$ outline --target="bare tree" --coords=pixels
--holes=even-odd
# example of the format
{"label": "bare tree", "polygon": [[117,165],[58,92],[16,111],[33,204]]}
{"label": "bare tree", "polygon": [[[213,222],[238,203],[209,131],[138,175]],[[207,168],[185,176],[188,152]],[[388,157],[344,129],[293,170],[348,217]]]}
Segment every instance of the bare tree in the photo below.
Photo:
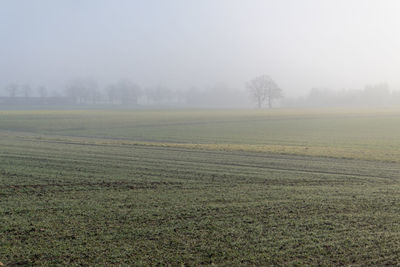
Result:
{"label": "bare tree", "polygon": [[109,103],[111,104],[115,104],[116,101],[118,101],[118,92],[117,88],[115,84],[110,84],[112,85],[108,85],[105,90],[108,98]]}
{"label": "bare tree", "polygon": [[43,98],[47,97],[48,91],[47,93],[47,88],[45,86],[41,86],[37,88],[37,91],[40,97]]}
{"label": "bare tree", "polygon": [[107,95],[110,103],[131,104],[137,104],[138,100],[139,97],[141,93],[141,89],[140,86],[128,80],[122,80],[114,84],[109,85],[106,90],[107,91]]}
{"label": "bare tree", "polygon": [[21,86],[21,91],[24,97],[28,98],[30,95],[32,91],[31,86],[27,84]]}
{"label": "bare tree", "polygon": [[153,104],[163,104],[170,102],[173,95],[173,93],[170,89],[166,87],[161,85],[159,85],[155,86],[149,87],[144,90],[144,94],[146,95],[147,101]]}
{"label": "bare tree", "polygon": [[12,83],[8,85],[5,88],[5,89],[8,93],[10,97],[15,97],[17,94],[19,87],[19,85],[15,83]]}
{"label": "bare tree", "polygon": [[137,104],[141,91],[140,86],[134,83],[127,80],[122,80],[116,85],[119,89],[120,96],[121,98],[121,102],[124,104]]}
{"label": "bare tree", "polygon": [[248,82],[246,85],[251,95],[257,103],[258,108],[261,108],[264,102],[267,102],[269,108],[272,108],[272,102],[276,99],[283,98],[282,90],[270,77],[266,75],[262,75],[255,78]]}
{"label": "bare tree", "polygon": [[83,103],[87,104],[91,102],[92,103],[96,103],[96,102],[100,97],[100,95],[96,81],[90,78],[84,77],[79,77],[69,81],[65,90],[65,94],[69,97],[73,98],[76,103]]}
{"label": "bare tree", "polygon": [[373,105],[382,105],[390,99],[390,92],[389,85],[386,83],[376,83],[378,84],[374,84],[366,85],[363,91],[363,93],[362,97],[366,104],[367,103]]}

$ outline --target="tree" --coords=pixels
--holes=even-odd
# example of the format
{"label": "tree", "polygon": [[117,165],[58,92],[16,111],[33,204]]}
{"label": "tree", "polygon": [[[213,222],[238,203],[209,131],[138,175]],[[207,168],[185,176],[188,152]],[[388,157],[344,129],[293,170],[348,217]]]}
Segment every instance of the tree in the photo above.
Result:
{"label": "tree", "polygon": [[45,86],[41,86],[37,88],[37,91],[40,97],[43,98],[47,97],[48,91],[47,93],[47,88]]}
{"label": "tree", "polygon": [[112,84],[108,86],[107,86],[105,90],[108,98],[109,103],[114,104],[118,99],[118,92],[116,85]]}
{"label": "tree", "polygon": [[390,99],[390,94],[389,85],[386,83],[378,83],[376,84],[372,84],[365,86],[363,93],[363,100],[368,104],[377,105],[381,105],[383,104]]}
{"label": "tree", "polygon": [[122,80],[114,84],[109,85],[106,89],[108,98],[110,103],[114,103],[117,102],[121,104],[136,104],[138,103],[138,99],[141,93],[141,91],[140,86],[128,80]]}
{"label": "tree", "polygon": [[160,85],[149,87],[144,90],[145,94],[148,102],[154,104],[163,104],[170,102],[172,98],[173,94],[173,93],[170,89],[166,87],[161,85]]}
{"label": "tree", "polygon": [[5,89],[8,93],[10,97],[15,97],[17,94],[19,87],[19,85],[14,83],[10,83],[12,84],[7,85]]}
{"label": "tree", "polygon": [[21,91],[24,97],[26,98],[30,97],[31,92],[32,90],[30,86],[31,85],[26,84],[21,86]]}
{"label": "tree", "polygon": [[68,82],[65,90],[65,94],[69,97],[73,98],[76,104],[77,103],[86,103],[86,104],[90,102],[94,104],[100,97],[100,95],[96,81],[90,78],[86,77],[78,77]]}
{"label": "tree", "polygon": [[283,98],[282,90],[270,77],[266,75],[262,75],[255,78],[248,82],[246,85],[251,95],[257,103],[258,108],[261,108],[264,102],[267,102],[269,108],[272,108],[272,102],[276,99]]}

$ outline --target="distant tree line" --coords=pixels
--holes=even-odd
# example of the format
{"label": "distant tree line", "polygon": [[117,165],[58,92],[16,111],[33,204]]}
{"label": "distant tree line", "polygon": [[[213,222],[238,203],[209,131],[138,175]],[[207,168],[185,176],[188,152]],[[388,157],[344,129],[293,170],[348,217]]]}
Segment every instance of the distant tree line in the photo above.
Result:
{"label": "distant tree line", "polygon": [[34,87],[27,84],[23,84],[11,83],[4,87],[2,93],[3,97],[0,97],[0,104],[15,103],[43,103],[47,104],[56,103],[68,103],[76,105],[89,105],[96,104],[134,106],[169,106],[214,107],[224,107],[249,106],[249,101],[246,92],[230,88],[226,84],[220,83],[211,88],[205,89],[194,87],[184,90],[174,90],[162,85],[142,87],[135,83],[126,79],[114,82],[104,86],[100,86],[96,80],[86,77],[78,77],[68,81],[62,89],[57,91],[49,91],[46,86],[40,86]]}
{"label": "distant tree line", "polygon": [[196,87],[192,87],[185,90],[173,90],[164,85],[159,85],[143,87],[127,79],[114,82],[100,87],[96,80],[86,77],[79,77],[68,81],[62,90],[50,91],[45,85],[35,86],[25,83],[11,83],[2,88],[0,99],[0,104],[18,104],[91,105],[96,104],[132,106],[166,106],[223,108],[234,107],[250,107],[254,105],[259,108],[276,106],[287,107],[318,107],[341,106],[383,106],[400,105],[400,91],[392,91],[387,83],[379,83],[366,85],[363,89],[335,90],[322,87],[311,88],[306,96],[294,98],[290,97],[283,98],[283,91],[269,75],[262,75],[254,78],[245,83],[247,90],[236,90],[223,83],[217,83],[213,87],[205,89]]}
{"label": "distant tree line", "polygon": [[[4,89],[6,93],[7,93],[9,97],[16,97],[20,96],[25,97],[31,97],[34,90],[32,88],[29,84],[25,84],[9,83]],[[35,88],[36,91],[39,96],[43,97],[47,96],[47,91],[46,87],[42,86],[37,86],[39,87]]]}
{"label": "distant tree line", "polygon": [[391,91],[389,85],[386,83],[367,84],[363,89],[336,90],[328,89],[330,88],[316,87],[311,89],[306,97],[290,98],[286,98],[281,105],[290,107],[303,106],[313,107],[346,106],[385,106],[400,105],[400,91]]}

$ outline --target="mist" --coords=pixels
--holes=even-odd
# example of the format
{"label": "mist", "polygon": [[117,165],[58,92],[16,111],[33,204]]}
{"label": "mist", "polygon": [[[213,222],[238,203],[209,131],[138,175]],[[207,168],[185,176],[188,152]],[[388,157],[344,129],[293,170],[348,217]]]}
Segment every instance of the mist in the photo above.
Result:
{"label": "mist", "polygon": [[[254,103],[247,93],[246,82],[261,74],[267,74],[282,88],[285,98],[276,105],[305,105],[313,88],[327,88],[334,93],[362,91],[367,85],[388,84],[390,93],[400,90],[400,78],[396,72],[400,69],[399,36],[396,32],[400,25],[398,14],[400,5],[399,1],[321,1],[313,0],[299,1],[225,0],[185,1],[181,0],[117,1],[94,0],[82,1],[53,1],[49,0],[25,1],[6,1],[1,1],[0,16],[0,95],[5,96],[9,95],[6,89],[11,84],[18,84],[21,88],[27,85],[31,88],[30,96],[40,96],[39,88],[46,87],[48,97],[68,96],[68,84],[79,79],[90,79],[96,83],[96,87],[101,94],[104,102],[107,97],[107,88],[122,81],[128,81],[139,86],[142,93],[136,101],[142,105],[165,104],[186,106],[253,107]],[[148,99],[152,88],[170,93],[168,101]],[[354,102],[324,101],[333,105]],[[367,100],[358,101],[369,105]],[[25,94],[20,90],[20,97]]]}
{"label": "mist", "polygon": [[11,266],[400,266],[400,261],[400,54],[400,0],[38,0],[0,0],[0,267]]}

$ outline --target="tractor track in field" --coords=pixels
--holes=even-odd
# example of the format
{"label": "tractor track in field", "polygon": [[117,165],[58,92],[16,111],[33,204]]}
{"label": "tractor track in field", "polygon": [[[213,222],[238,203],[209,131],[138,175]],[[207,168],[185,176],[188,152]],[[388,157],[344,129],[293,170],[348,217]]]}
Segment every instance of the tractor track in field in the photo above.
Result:
{"label": "tractor track in field", "polygon": [[[323,170],[323,168],[312,168],[310,162],[316,165],[320,162],[327,166],[340,163],[343,168],[343,164],[350,165],[359,163],[363,164],[362,168],[367,167],[374,171],[376,167],[367,166],[370,161],[354,159],[346,159],[300,155],[295,155],[276,153],[248,152],[244,151],[214,151],[196,148],[180,148],[168,146],[164,147],[151,144],[100,144],[59,141],[57,140],[35,140],[29,139],[26,141],[40,142],[52,144],[60,144],[97,147],[95,146],[126,148],[136,147],[142,151],[157,151],[163,153],[173,152],[188,153],[187,159],[179,158],[172,158],[156,156],[157,152],[150,156],[140,155],[132,155],[121,153],[104,153],[104,151],[97,153],[92,153],[84,159],[74,160],[90,163],[92,164],[91,157],[100,158],[105,160],[110,159],[115,162],[115,157],[119,157],[124,162],[145,162],[150,165],[154,162],[169,162],[168,167],[176,165],[183,166],[189,163],[193,166],[209,165],[215,166],[234,167],[285,172],[298,173],[347,176],[347,177],[394,180],[398,179],[397,171],[400,171],[400,165],[396,163],[384,162],[380,162],[383,167],[388,166],[395,167],[392,171],[393,175],[372,174]],[[298,164],[290,164],[291,161],[301,163],[305,168],[287,167],[283,165],[300,165]],[[24,158],[28,156],[3,154],[4,157]],[[263,159],[267,162],[252,162],[251,164],[252,159]],[[201,159],[200,155],[209,155],[208,160]],[[223,157],[228,157],[230,162],[223,162]],[[194,156],[200,158],[192,161],[190,157]],[[30,153],[31,158],[35,158],[35,154]],[[80,155],[86,152],[74,152]],[[273,166],[267,160],[273,160]],[[190,167],[182,170],[183,171],[190,170]],[[55,159],[48,156],[43,158]],[[329,162],[333,159],[336,163]],[[49,148],[43,151],[53,150]],[[162,166],[157,167],[162,170]]]}
{"label": "tractor track in field", "polygon": [[[183,152],[211,155],[217,155],[236,156],[244,158],[247,157],[269,159],[296,160],[304,160],[305,158],[314,161],[326,162],[333,159],[337,161],[346,162],[352,161],[359,162],[377,162],[389,164],[399,164],[398,162],[394,162],[390,160],[379,160],[373,159],[369,160],[367,159],[339,157],[323,155],[318,156],[294,153],[266,152],[259,151],[235,150],[228,151],[223,149],[215,148],[217,149],[212,149],[205,147],[186,147],[184,146],[209,145],[213,145],[210,143],[198,143],[200,144],[190,143],[158,142],[144,141],[136,143],[130,139],[108,138],[104,137],[99,139],[106,140],[124,140],[131,143],[122,144],[114,143],[85,143],[70,141],[53,140],[33,139],[29,139],[21,138],[25,141],[46,143],[53,144],[59,144],[94,147],[105,147],[126,148],[126,149],[134,147],[138,148],[142,148],[146,150],[160,151]],[[94,138],[92,137],[76,136],[76,138]],[[68,136],[59,136],[62,137],[68,138]],[[264,146],[269,144],[260,144]]]}
{"label": "tractor track in field", "polygon": [[[317,170],[289,168],[278,167],[274,167],[262,165],[235,163],[218,162],[208,161],[191,160],[175,159],[168,159],[156,157],[147,157],[143,156],[139,157],[129,157],[128,155],[127,159],[131,159],[131,161],[139,162],[144,159],[151,160],[146,163],[151,163],[154,161],[175,162],[184,163],[190,163],[196,165],[207,165],[235,167],[241,167],[262,169],[276,171],[290,172],[297,173],[304,173],[319,174],[332,175],[349,176],[362,178],[385,179],[396,179],[397,177],[386,176],[378,175],[373,175],[354,173]],[[20,156],[13,156],[13,158],[25,158]]]}
{"label": "tractor track in field", "polygon": [[183,185],[179,182],[163,182],[159,181],[145,182],[118,181],[112,182],[107,182],[103,181],[95,183],[91,182],[68,183],[59,183],[37,184],[26,184],[4,185],[0,185],[0,188],[37,188],[56,187],[60,187],[83,186],[95,186],[110,187],[114,186],[123,185],[128,187],[139,188],[156,188],[159,186]]}
{"label": "tractor track in field", "polygon": [[[111,143],[107,144],[82,143],[76,142],[71,142],[52,140],[48,140],[22,139],[26,141],[50,143],[82,146],[101,147],[110,147],[123,148],[138,147],[145,150],[162,151],[181,152],[194,153],[204,155],[204,154],[222,156],[234,156],[242,158],[257,158],[268,159],[291,160],[299,160],[304,161],[306,160],[316,162],[326,162],[332,160],[344,162],[378,162],[375,160],[368,160],[352,158],[321,156],[304,155],[285,153],[263,152],[241,150],[235,151],[229,151],[216,149],[214,150],[203,148],[192,148],[168,146],[164,146],[161,142],[159,146],[156,144],[140,144],[136,143],[128,144],[115,144]],[[127,157],[131,156],[124,154],[108,154],[102,153],[105,155]],[[400,171],[400,166],[397,162],[383,161],[377,161],[382,163],[399,165],[399,169]],[[178,145],[198,145],[194,144],[178,143]],[[53,151],[52,147],[44,150],[48,150]],[[201,145],[210,145],[208,144],[198,144]]]}
{"label": "tractor track in field", "polygon": [[148,157],[142,157],[142,158],[158,160],[173,161],[181,162],[186,163],[191,163],[204,164],[226,166],[241,167],[254,168],[271,170],[276,171],[281,171],[299,173],[325,174],[332,175],[351,176],[356,177],[369,178],[394,179],[394,177],[384,176],[379,176],[363,174],[350,173],[340,172],[327,171],[317,170],[312,170],[300,169],[288,168],[274,167],[257,165],[237,163],[226,163],[220,162],[202,161],[180,160],[174,160],[158,158],[159,159]]}
{"label": "tractor track in field", "polygon": [[[222,162],[198,160],[180,159],[171,159],[160,157],[146,156],[136,157],[128,156],[124,156],[125,160],[131,161],[140,162],[146,162],[147,164],[151,164],[154,162],[166,162],[171,163],[167,167],[178,165],[182,165],[183,166],[189,163],[194,166],[209,165],[215,166],[234,167],[243,167],[251,169],[260,169],[265,170],[298,173],[318,174],[325,175],[337,175],[342,176],[359,178],[382,179],[386,179],[394,180],[398,178],[394,176],[386,176],[378,175],[364,174],[349,172],[345,172],[331,171],[310,169],[298,168],[283,167],[273,166],[268,166],[260,164],[255,164],[237,163],[241,161],[235,163],[231,162]],[[76,186],[82,185],[93,186],[97,183],[78,184],[77,182]],[[71,185],[73,184],[55,184],[52,186],[64,186]],[[190,168],[186,168],[181,171],[190,171]],[[143,172],[140,173],[144,174],[151,175],[151,173]],[[20,156],[11,156],[17,158],[25,158]],[[157,168],[162,171],[162,165]],[[166,174],[171,171],[167,169]],[[106,187],[106,182],[102,184]],[[208,170],[205,168],[199,168],[201,169]],[[269,158],[276,159],[270,156]],[[300,160],[297,157],[296,160]],[[214,169],[218,171],[218,168]],[[155,176],[160,176],[158,175],[152,175]]]}

